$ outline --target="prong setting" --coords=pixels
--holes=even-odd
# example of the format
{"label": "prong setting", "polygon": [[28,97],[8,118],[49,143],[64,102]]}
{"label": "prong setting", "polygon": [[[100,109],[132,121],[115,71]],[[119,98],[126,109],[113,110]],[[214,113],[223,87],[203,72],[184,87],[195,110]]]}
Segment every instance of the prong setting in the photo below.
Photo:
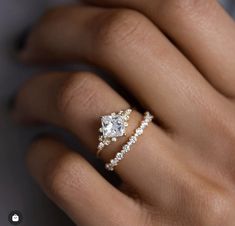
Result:
{"label": "prong setting", "polygon": [[116,113],[114,112],[109,115],[101,116],[101,127],[99,131],[102,135],[99,136],[99,143],[97,148],[98,150],[97,155],[99,155],[102,150],[105,146],[107,146],[112,142],[116,142],[118,138],[119,137],[126,136],[126,130],[128,126],[128,121],[130,117],[130,115],[132,111],[131,109],[124,110],[126,111],[121,110],[120,112]]}

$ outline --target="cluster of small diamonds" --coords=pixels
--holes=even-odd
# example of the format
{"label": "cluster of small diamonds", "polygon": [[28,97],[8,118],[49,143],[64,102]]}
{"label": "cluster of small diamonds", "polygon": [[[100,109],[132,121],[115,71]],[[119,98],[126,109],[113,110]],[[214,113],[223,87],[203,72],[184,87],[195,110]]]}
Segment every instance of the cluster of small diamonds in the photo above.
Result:
{"label": "cluster of small diamonds", "polygon": [[113,171],[115,166],[119,165],[118,164],[131,149],[132,145],[134,145],[137,141],[139,136],[140,136],[143,134],[144,130],[149,124],[153,119],[153,117],[149,112],[145,112],[144,117],[144,118],[141,123],[140,126],[136,129],[134,134],[130,137],[127,143],[123,146],[121,151],[116,154],[115,158],[111,159],[110,162],[105,164],[105,168],[110,171]]}
{"label": "cluster of small diamonds", "polygon": [[[106,146],[107,146],[112,142],[116,142],[117,140],[117,138],[115,137],[109,138],[111,137],[106,137],[102,135],[100,135],[99,138],[99,143],[97,147],[97,156],[98,158],[101,152],[104,148]],[[126,109],[128,110],[117,112],[119,113],[111,113],[111,116],[119,115],[124,118],[125,123],[125,127],[128,127],[128,121],[130,117],[130,115],[132,111],[132,109]],[[101,133],[103,132],[103,128],[101,127],[99,130],[100,134]]]}

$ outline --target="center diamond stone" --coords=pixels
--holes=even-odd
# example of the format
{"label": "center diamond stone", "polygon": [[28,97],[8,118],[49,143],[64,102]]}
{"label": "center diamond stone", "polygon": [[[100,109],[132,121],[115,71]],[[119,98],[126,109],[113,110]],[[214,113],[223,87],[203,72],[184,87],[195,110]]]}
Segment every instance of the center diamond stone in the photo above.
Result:
{"label": "center diamond stone", "polygon": [[102,128],[103,136],[106,137],[111,138],[123,136],[125,133],[125,122],[122,116],[118,115],[113,115],[115,116],[109,115],[108,116],[104,116],[101,118]]}

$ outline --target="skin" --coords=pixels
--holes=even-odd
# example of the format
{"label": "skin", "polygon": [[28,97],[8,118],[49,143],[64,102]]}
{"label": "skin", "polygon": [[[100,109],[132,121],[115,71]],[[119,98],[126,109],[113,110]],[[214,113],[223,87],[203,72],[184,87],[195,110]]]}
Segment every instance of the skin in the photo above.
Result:
{"label": "skin", "polygon": [[[235,154],[234,150],[235,142],[235,79],[234,75],[235,67],[233,60],[235,56],[235,34],[234,23],[217,2],[210,0],[187,1],[175,0],[89,0],[87,5],[76,5],[57,8],[46,13],[32,31],[25,48],[20,54],[21,59],[26,63],[46,64],[53,63],[76,63],[82,61],[106,69],[131,94],[140,105],[154,114],[156,120],[148,127],[130,152],[115,170],[122,180],[120,189],[116,188],[103,178],[83,157],[66,147],[61,141],[48,137],[39,139],[33,142],[27,158],[27,163],[32,174],[47,195],[79,225],[90,226],[199,226],[233,226],[235,221]],[[128,108],[131,104],[110,87],[107,83],[94,74],[86,72],[54,72],[34,77],[26,83],[19,92],[14,112],[15,119],[23,123],[31,123],[40,122],[53,124],[73,132],[85,146],[95,154],[96,148],[100,116]],[[142,118],[141,114],[135,110],[131,117],[126,137],[120,139],[105,150],[101,157],[105,162],[110,160],[136,128]]]}

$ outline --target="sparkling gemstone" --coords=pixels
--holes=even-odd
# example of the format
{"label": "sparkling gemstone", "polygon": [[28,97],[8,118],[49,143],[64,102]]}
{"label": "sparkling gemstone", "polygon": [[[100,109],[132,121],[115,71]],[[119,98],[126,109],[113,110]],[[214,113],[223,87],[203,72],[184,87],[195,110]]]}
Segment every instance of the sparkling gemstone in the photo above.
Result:
{"label": "sparkling gemstone", "polygon": [[110,138],[123,136],[125,133],[125,121],[121,115],[107,115],[109,116],[104,116],[101,118],[102,128],[103,136],[106,137]]}
{"label": "sparkling gemstone", "polygon": [[121,160],[123,157],[123,155],[120,151],[119,154],[118,152],[116,156],[118,160]]}
{"label": "sparkling gemstone", "polygon": [[131,142],[132,140],[132,143],[135,143],[137,140],[136,136],[132,136],[130,139]]}
{"label": "sparkling gemstone", "polygon": [[140,127],[141,129],[145,129],[147,125],[148,124],[143,122]]}
{"label": "sparkling gemstone", "polygon": [[143,134],[143,129],[142,128],[138,128],[137,130],[136,128],[136,133],[138,136],[142,134]]}
{"label": "sparkling gemstone", "polygon": [[127,144],[129,147],[133,145],[133,141],[130,139]]}
{"label": "sparkling gemstone", "polygon": [[116,166],[118,161],[118,159],[114,158],[116,159],[112,159],[110,163],[112,164],[110,165]]}
{"label": "sparkling gemstone", "polygon": [[103,141],[105,145],[109,145],[110,144],[110,140],[105,140]]}
{"label": "sparkling gemstone", "polygon": [[99,142],[98,149],[102,149],[104,147],[104,143],[101,142],[100,144]]}
{"label": "sparkling gemstone", "polygon": [[113,171],[113,167],[109,164],[106,164],[105,167],[107,170],[112,171]]}
{"label": "sparkling gemstone", "polygon": [[124,145],[123,149],[126,153],[127,152],[130,150],[130,146],[128,145]]}

